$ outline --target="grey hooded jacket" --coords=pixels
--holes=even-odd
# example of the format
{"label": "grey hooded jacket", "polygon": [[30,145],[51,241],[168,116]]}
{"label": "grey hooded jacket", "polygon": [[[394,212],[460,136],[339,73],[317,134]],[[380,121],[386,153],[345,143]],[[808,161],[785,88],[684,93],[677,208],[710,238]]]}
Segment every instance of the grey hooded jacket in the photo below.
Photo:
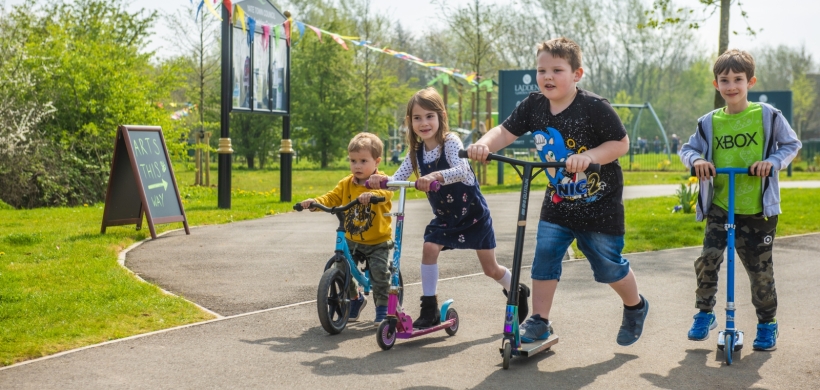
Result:
{"label": "grey hooded jacket", "polygon": [[[766,103],[759,103],[763,109],[764,160],[771,163],[775,172],[782,170],[795,158],[802,145],[795,133],[779,110]],[[687,168],[691,168],[696,160],[703,159],[713,163],[713,136],[712,117],[717,109],[698,119],[698,129],[681,148],[679,155],[682,162]],[[763,202],[763,214],[767,217],[781,214],[779,185],[778,174],[771,177],[762,178]],[[711,205],[714,192],[712,179],[700,182],[700,188],[696,210],[696,220],[702,222]]]}

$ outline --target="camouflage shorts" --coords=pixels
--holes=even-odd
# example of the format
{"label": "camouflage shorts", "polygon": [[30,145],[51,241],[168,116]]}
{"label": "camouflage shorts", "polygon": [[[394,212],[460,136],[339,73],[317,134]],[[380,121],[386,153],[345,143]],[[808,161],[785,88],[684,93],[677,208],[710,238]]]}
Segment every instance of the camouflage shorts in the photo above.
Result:
{"label": "camouflage shorts", "polygon": [[[759,321],[770,321],[776,316],[777,300],[773,270],[772,248],[778,220],[777,216],[766,218],[761,214],[752,215],[735,215],[735,238],[736,250],[747,272],[751,286],[752,301]],[[716,303],[715,295],[718,289],[718,275],[727,245],[727,233],[725,226],[728,216],[727,211],[713,204],[707,215],[707,225],[701,254],[694,263],[697,278],[696,307],[701,310],[712,311]]]}

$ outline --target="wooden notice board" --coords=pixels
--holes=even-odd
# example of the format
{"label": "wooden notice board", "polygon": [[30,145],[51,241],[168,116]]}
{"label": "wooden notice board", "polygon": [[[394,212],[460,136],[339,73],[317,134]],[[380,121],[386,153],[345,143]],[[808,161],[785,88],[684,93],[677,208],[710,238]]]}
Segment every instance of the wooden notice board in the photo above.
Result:
{"label": "wooden notice board", "polygon": [[164,140],[161,128],[156,126],[118,126],[104,210],[101,233],[105,233],[106,227],[135,224],[140,230],[144,214],[146,218],[152,238],[156,238],[155,224],[182,222],[187,234],[191,234],[189,228]]}

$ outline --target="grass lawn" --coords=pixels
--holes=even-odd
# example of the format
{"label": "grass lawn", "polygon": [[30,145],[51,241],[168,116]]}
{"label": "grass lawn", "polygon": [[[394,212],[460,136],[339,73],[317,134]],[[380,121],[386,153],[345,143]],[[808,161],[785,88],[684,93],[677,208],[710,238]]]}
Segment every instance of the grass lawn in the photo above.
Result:
{"label": "grass lawn", "polygon": [[[104,205],[98,204],[72,208],[48,208],[29,210],[12,210],[0,203],[0,365],[5,365],[91,344],[204,320],[212,317],[183,299],[164,294],[155,286],[141,282],[117,264],[117,254],[126,247],[149,236],[147,230],[135,231],[134,226],[108,227],[106,234],[99,234]],[[177,170],[181,195],[190,225],[218,224],[261,217],[276,213],[289,212],[294,202],[325,193],[349,172],[345,166],[324,170],[297,163],[293,176],[293,202],[280,202],[278,170],[233,169],[232,209],[218,209],[216,188],[192,187],[193,173],[180,165]],[[626,252],[647,251],[701,244],[704,224],[695,222],[693,214],[671,214],[675,199],[668,197],[625,201],[627,220]],[[820,197],[820,189],[783,189],[784,213],[780,220],[778,236],[820,231],[820,207],[811,207]],[[630,185],[683,183],[684,172],[627,172],[624,179]],[[505,185],[489,185],[482,188],[485,193],[518,191],[521,183],[514,170],[505,167]],[[543,175],[534,181],[533,191],[543,191],[547,182]],[[487,177],[495,183],[497,164],[487,165]],[[158,232],[181,228],[181,223],[156,226]],[[422,194],[410,190],[411,198],[421,198]],[[386,166],[384,170],[392,174],[397,166]],[[819,179],[817,173],[802,177],[806,179]],[[211,175],[214,186],[217,175],[215,168]]]}

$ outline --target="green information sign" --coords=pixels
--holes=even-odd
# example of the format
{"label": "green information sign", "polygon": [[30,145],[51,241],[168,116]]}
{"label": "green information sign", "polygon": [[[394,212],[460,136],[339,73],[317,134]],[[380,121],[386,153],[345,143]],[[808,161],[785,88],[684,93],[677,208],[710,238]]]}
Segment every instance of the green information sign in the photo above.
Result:
{"label": "green information sign", "polygon": [[120,126],[117,131],[117,136],[107,192],[101,232],[105,234],[106,226],[136,224],[140,230],[144,213],[148,222],[152,238],[156,238],[155,224],[175,222],[183,222],[186,234],[190,234],[189,228],[171,165],[161,128],[153,126]]}
{"label": "green information sign", "polygon": [[787,121],[791,124],[792,122],[792,107],[793,103],[792,96],[792,91],[748,91],[748,101],[753,102],[761,102],[769,104],[780,110]]}
{"label": "green information sign", "polygon": [[[539,90],[536,81],[536,69],[528,70],[503,70],[499,71],[499,100],[498,125],[504,122],[518,105],[523,100],[532,92],[538,92]],[[535,145],[531,134],[528,133],[516,139],[508,148],[513,148],[534,149]]]}

